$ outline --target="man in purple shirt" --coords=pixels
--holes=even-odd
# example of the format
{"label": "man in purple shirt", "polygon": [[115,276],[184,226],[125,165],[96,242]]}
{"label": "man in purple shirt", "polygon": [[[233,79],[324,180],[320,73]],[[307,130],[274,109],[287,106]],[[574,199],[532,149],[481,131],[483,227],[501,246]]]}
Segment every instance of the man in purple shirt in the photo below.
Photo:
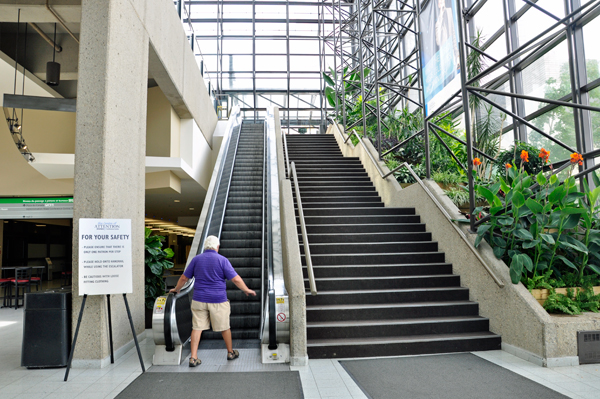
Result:
{"label": "man in purple shirt", "polygon": [[201,336],[203,330],[207,330],[212,323],[212,331],[220,331],[227,347],[227,360],[233,360],[239,356],[239,352],[232,349],[232,338],[229,321],[230,313],[230,305],[226,293],[226,280],[230,280],[247,295],[256,296],[256,292],[248,288],[241,277],[236,273],[231,264],[224,256],[218,254],[220,244],[216,236],[208,236],[205,241],[203,253],[194,257],[180,278],[176,287],[169,292],[178,293],[183,286],[190,278],[195,277],[193,299],[191,307],[193,318],[193,328],[191,336],[191,354],[189,366],[194,367],[202,363],[197,356],[197,352]]}

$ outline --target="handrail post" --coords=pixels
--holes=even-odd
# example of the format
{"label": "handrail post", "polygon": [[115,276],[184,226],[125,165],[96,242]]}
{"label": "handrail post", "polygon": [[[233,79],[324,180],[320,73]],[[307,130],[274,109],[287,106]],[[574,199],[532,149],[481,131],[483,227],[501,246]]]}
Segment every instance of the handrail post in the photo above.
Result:
{"label": "handrail post", "polygon": [[307,232],[305,223],[303,210],[297,175],[295,167],[295,162],[291,162],[291,167],[297,203],[302,235],[306,263],[309,281],[310,290],[312,295],[317,295],[317,290],[313,272],[312,262]]}

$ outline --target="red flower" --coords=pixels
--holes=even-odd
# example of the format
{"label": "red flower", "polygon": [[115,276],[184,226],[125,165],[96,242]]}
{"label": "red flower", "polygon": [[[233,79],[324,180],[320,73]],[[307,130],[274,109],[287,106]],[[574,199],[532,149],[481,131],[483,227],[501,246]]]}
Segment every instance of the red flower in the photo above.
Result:
{"label": "red flower", "polygon": [[572,164],[578,163],[579,165],[583,165],[583,158],[581,154],[577,153],[573,153],[570,157],[571,158],[570,161]]}
{"label": "red flower", "polygon": [[522,150],[520,157],[523,163],[524,162],[529,162],[528,156],[529,156],[528,152],[524,150]]}
{"label": "red flower", "polygon": [[473,161],[473,165],[476,167],[482,164],[481,160],[478,158],[474,158]]}
{"label": "red flower", "polygon": [[513,167],[512,166],[510,163],[506,163],[505,166],[505,167],[507,170]]}
{"label": "red flower", "polygon": [[548,162],[549,160],[549,158],[550,152],[543,148],[540,150],[539,157],[541,158],[545,161],[543,162]]}

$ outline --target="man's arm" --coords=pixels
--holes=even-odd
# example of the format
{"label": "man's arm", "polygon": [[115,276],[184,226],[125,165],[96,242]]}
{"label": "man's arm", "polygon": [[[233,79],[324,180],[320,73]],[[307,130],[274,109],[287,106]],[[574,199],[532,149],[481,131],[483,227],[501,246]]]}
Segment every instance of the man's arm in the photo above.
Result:
{"label": "man's arm", "polygon": [[179,292],[184,285],[189,279],[189,278],[182,274],[175,288],[174,288],[169,291],[171,293],[179,293]]}
{"label": "man's arm", "polygon": [[249,295],[256,296],[256,292],[255,291],[248,288],[241,277],[238,275],[232,279],[231,280],[234,284],[248,296]]}

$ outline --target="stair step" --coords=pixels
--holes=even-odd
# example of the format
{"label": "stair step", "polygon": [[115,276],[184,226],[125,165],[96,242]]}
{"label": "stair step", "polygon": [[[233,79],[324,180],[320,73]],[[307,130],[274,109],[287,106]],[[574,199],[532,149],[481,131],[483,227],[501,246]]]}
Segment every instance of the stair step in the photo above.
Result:
{"label": "stair step", "polygon": [[444,301],[440,302],[395,303],[373,304],[352,304],[326,305],[306,306],[307,322],[326,322],[355,320],[371,320],[373,312],[379,312],[380,319],[386,318],[395,319],[413,319],[435,317],[470,316],[478,315],[478,303],[469,301]]}
{"label": "stair step", "polygon": [[[365,265],[407,263],[443,263],[445,260],[445,254],[442,252],[398,252],[394,253],[362,253],[340,254],[335,255],[327,254],[311,254],[312,265],[331,265],[356,264]],[[305,256],[301,254],[302,264],[305,265]]]}
{"label": "stair step", "polygon": [[327,358],[351,358],[360,357],[393,356],[424,354],[466,352],[488,350],[499,350],[501,346],[501,340],[499,336],[490,332],[469,332],[471,333],[451,334],[424,335],[351,339],[323,339],[307,341],[308,354],[310,359]]}
{"label": "stair step", "polygon": [[367,202],[358,200],[360,201],[344,202],[332,202],[334,201],[326,202],[303,202],[303,208],[340,208],[363,207],[379,207],[383,208],[384,204],[379,201],[373,201]]}
{"label": "stair step", "polygon": [[[431,241],[432,237],[430,232],[386,232],[378,233],[364,234],[346,233],[324,234],[308,234],[309,245],[323,243],[366,243],[371,242],[375,243],[386,242],[400,242]],[[299,234],[299,242],[302,242],[301,234]],[[372,208],[376,210],[380,208]]]}
{"label": "stair step", "polygon": [[[406,276],[452,274],[452,265],[449,263],[424,263],[422,264],[400,264],[378,265],[347,265],[313,266],[314,278],[341,277],[365,277],[388,276]],[[306,266],[303,266],[303,276],[307,279],[308,275]]]}
{"label": "stair step", "polygon": [[[353,254],[359,254],[366,253],[371,254],[392,252],[397,253],[422,252],[434,252],[438,251],[438,246],[437,242],[431,241],[419,241],[415,242],[400,242],[388,243],[384,242],[374,243],[312,243],[310,246],[311,255],[332,254],[330,255]],[[305,254],[304,245],[300,243],[300,250],[301,254]]]}
{"label": "stair step", "polygon": [[[316,225],[321,224],[329,225],[334,224],[346,224],[350,219],[353,224],[360,224],[399,223],[397,224],[406,223],[420,223],[420,216],[416,215],[363,215],[345,216],[341,215],[321,216],[310,216],[305,214],[304,217],[306,224]],[[299,218],[296,222],[299,223]]]}
{"label": "stair step", "polygon": [[489,330],[489,319],[478,316],[456,316],[452,317],[443,317],[408,319],[355,320],[322,322],[307,322],[307,340],[326,339],[349,339],[393,336],[397,337],[402,336],[466,333],[481,332]]}
{"label": "stair step", "polygon": [[[364,224],[348,224],[318,225],[306,225],[306,227],[308,234],[317,234],[336,233],[340,234],[349,233],[375,233],[394,232],[392,233],[401,232],[425,232],[425,225],[421,223],[391,224],[378,224],[374,225]],[[299,234],[301,233],[300,226],[297,229]],[[310,242],[310,236],[309,238],[309,244]]]}
{"label": "stair step", "polygon": [[[424,288],[460,286],[460,277],[457,275],[441,275],[431,275],[419,276],[415,275],[409,276],[387,276],[365,277],[337,277],[333,278],[315,277],[315,283],[318,290],[332,291],[339,290],[359,290],[382,289]],[[305,279],[305,287],[309,290],[309,280]]]}
{"label": "stair step", "polygon": [[455,301],[459,300],[463,301],[468,300],[468,289],[461,287],[436,287],[436,288],[404,289],[382,289],[364,290],[358,291],[354,290],[318,291],[318,295],[315,296],[311,295],[306,297],[307,306],[318,305],[355,304],[389,303],[408,302],[421,302],[442,301],[446,300],[451,301]]}

